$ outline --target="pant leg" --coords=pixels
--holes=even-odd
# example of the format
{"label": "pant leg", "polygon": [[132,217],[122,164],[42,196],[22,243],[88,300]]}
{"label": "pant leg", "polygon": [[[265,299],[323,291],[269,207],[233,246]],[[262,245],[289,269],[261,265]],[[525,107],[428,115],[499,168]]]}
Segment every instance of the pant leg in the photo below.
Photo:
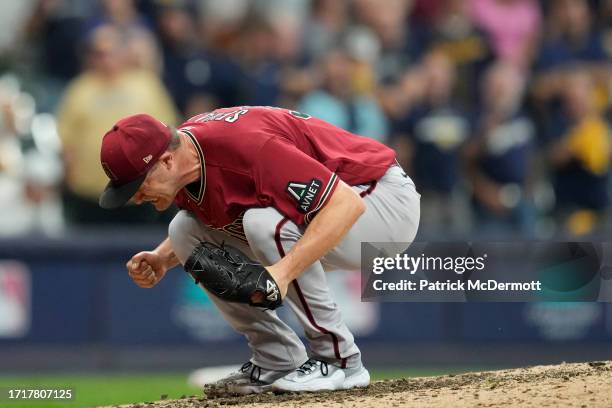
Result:
{"label": "pant leg", "polygon": [[[361,362],[360,352],[354,341],[354,337],[343,321],[340,311],[332,298],[327,284],[325,272],[320,262],[317,261],[290,284],[285,302],[290,306],[304,328],[312,354],[329,362],[344,367],[358,366]],[[271,265],[281,259],[302,236],[304,231],[286,218],[273,208],[257,208],[248,210],[245,214],[243,220],[243,225],[249,244],[258,260],[265,265]]]}
{"label": "pant leg", "polygon": [[420,214],[420,197],[412,181],[399,166],[394,166],[373,186],[356,186],[352,188],[362,196],[366,207],[365,211],[349,231],[340,243],[321,260],[326,270],[336,269],[353,270],[359,270],[361,258],[361,242],[375,242],[396,243],[395,253],[400,253],[406,250],[415,237],[418,229]]}
{"label": "pant leg", "polygon": [[[307,360],[307,354],[303,344],[297,335],[287,324],[282,321],[274,311],[260,309],[244,304],[226,302],[207,292],[208,295],[225,318],[234,329],[246,337],[252,353],[252,363],[267,369],[276,370],[292,370]],[[194,249],[202,240],[219,244],[223,241],[238,248],[249,256],[254,257],[248,245],[239,239],[206,227],[199,222],[194,215],[182,209],[175,217],[169,225],[169,235],[173,249],[179,260],[183,265]]]}

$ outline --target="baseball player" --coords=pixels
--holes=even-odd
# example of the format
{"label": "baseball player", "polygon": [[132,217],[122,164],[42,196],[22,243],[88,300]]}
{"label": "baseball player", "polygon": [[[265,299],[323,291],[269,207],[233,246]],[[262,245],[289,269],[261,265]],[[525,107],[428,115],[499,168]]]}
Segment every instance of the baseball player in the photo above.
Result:
{"label": "baseball player", "polygon": [[171,268],[179,264],[185,265],[192,252],[203,242],[230,244],[264,265],[277,284],[284,302],[289,305],[304,328],[309,347],[308,352],[296,333],[271,310],[230,302],[211,296],[220,312],[233,328],[244,335],[252,352],[251,360],[217,384],[232,393],[245,394],[270,390],[287,391],[333,390],[368,386],[370,379],[353,336],[345,324],[327,286],[325,271],[333,269],[359,269],[361,241],[410,243],[416,235],[420,215],[419,196],[412,181],[396,163],[394,151],[376,141],[355,135],[310,116],[294,111],[277,108],[246,106],[220,109],[193,117],[176,129],[170,128],[150,116],[141,114],[122,118],[103,138],[100,161],[110,181],[100,198],[100,205],[105,208],[116,208],[130,201],[136,204],[150,203],[160,212],[175,203],[180,210],[170,224],[168,237],[155,250],[137,253],[126,263],[129,275],[139,287],[150,288],[157,284]]}

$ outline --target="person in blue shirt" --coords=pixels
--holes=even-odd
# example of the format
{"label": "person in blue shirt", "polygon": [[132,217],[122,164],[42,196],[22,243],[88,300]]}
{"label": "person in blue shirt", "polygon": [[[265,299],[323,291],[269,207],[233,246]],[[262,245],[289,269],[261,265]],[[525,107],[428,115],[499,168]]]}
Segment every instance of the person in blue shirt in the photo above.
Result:
{"label": "person in blue shirt", "polygon": [[420,67],[425,93],[421,101],[410,109],[405,115],[394,123],[392,142],[404,167],[419,184],[424,205],[421,212],[423,230],[433,234],[442,231],[452,231],[459,232],[463,230],[465,217],[462,211],[466,206],[458,188],[461,177],[460,153],[471,133],[471,127],[467,114],[454,102],[456,78],[455,67],[447,56],[441,52],[432,51],[424,57]]}
{"label": "person in blue shirt", "polygon": [[388,122],[376,100],[366,93],[357,93],[355,83],[355,69],[357,65],[345,51],[338,49],[331,51],[324,56],[320,64],[322,79],[321,85],[305,95],[298,106],[298,110],[321,119],[356,134],[369,137],[382,142],[386,141],[388,130]]}
{"label": "person in blue shirt", "polygon": [[551,3],[550,15],[545,35],[540,48],[535,67],[540,71],[549,71],[554,69],[563,68],[577,62],[597,63],[604,62],[608,57],[604,45],[603,34],[599,31],[593,29],[593,19],[587,0],[558,0]]}
{"label": "person in blue shirt", "polygon": [[604,216],[609,204],[609,188],[610,158],[612,147],[610,139],[611,131],[609,123],[604,117],[602,110],[596,103],[594,81],[588,70],[582,69],[568,75],[565,90],[562,95],[564,115],[556,121],[549,144],[549,156],[552,169],[553,185],[556,199],[555,206],[555,214],[564,231],[576,236],[584,235],[595,231]]}
{"label": "person in blue shirt", "polygon": [[525,87],[525,77],[514,66],[507,63],[499,62],[492,65],[486,72],[482,83],[482,108],[476,119],[476,135],[465,150],[469,180],[471,185],[473,207],[476,218],[475,227],[478,231],[496,238],[518,235],[528,238],[533,233],[534,213],[530,197],[530,174],[533,167],[532,158],[534,151],[534,127],[532,121],[520,110]]}
{"label": "person in blue shirt", "polygon": [[540,48],[536,56],[534,65],[535,73],[531,89],[534,115],[539,128],[538,133],[548,136],[555,132],[560,120],[564,119],[563,103],[560,95],[564,93],[567,86],[567,76],[577,69],[586,70],[595,79],[604,94],[612,76],[612,70],[610,48],[604,46],[604,32],[598,29],[594,23],[595,19],[586,0],[559,0],[548,4],[550,13],[547,20]]}

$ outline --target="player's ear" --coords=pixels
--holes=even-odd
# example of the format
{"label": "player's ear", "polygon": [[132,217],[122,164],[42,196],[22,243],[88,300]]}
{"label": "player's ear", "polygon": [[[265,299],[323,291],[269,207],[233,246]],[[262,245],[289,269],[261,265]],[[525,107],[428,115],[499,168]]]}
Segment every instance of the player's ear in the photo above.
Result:
{"label": "player's ear", "polygon": [[168,151],[165,151],[160,157],[158,161],[160,164],[166,167],[166,169],[170,169],[172,167],[173,163],[173,157],[174,159],[172,152]]}

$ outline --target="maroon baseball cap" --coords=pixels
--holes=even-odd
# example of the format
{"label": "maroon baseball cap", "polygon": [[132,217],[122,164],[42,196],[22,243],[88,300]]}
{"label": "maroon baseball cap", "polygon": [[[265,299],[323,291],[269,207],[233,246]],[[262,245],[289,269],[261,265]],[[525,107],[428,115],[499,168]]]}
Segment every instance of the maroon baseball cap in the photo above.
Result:
{"label": "maroon baseball cap", "polygon": [[171,130],[161,122],[149,115],[143,114],[137,114],[121,119],[103,136],[101,151],[101,164],[110,181],[107,185],[99,200],[99,204],[102,208],[111,209],[120,207],[127,203],[138,190],[145,179],[148,172],[154,165],[159,158],[167,149],[171,139]]}

